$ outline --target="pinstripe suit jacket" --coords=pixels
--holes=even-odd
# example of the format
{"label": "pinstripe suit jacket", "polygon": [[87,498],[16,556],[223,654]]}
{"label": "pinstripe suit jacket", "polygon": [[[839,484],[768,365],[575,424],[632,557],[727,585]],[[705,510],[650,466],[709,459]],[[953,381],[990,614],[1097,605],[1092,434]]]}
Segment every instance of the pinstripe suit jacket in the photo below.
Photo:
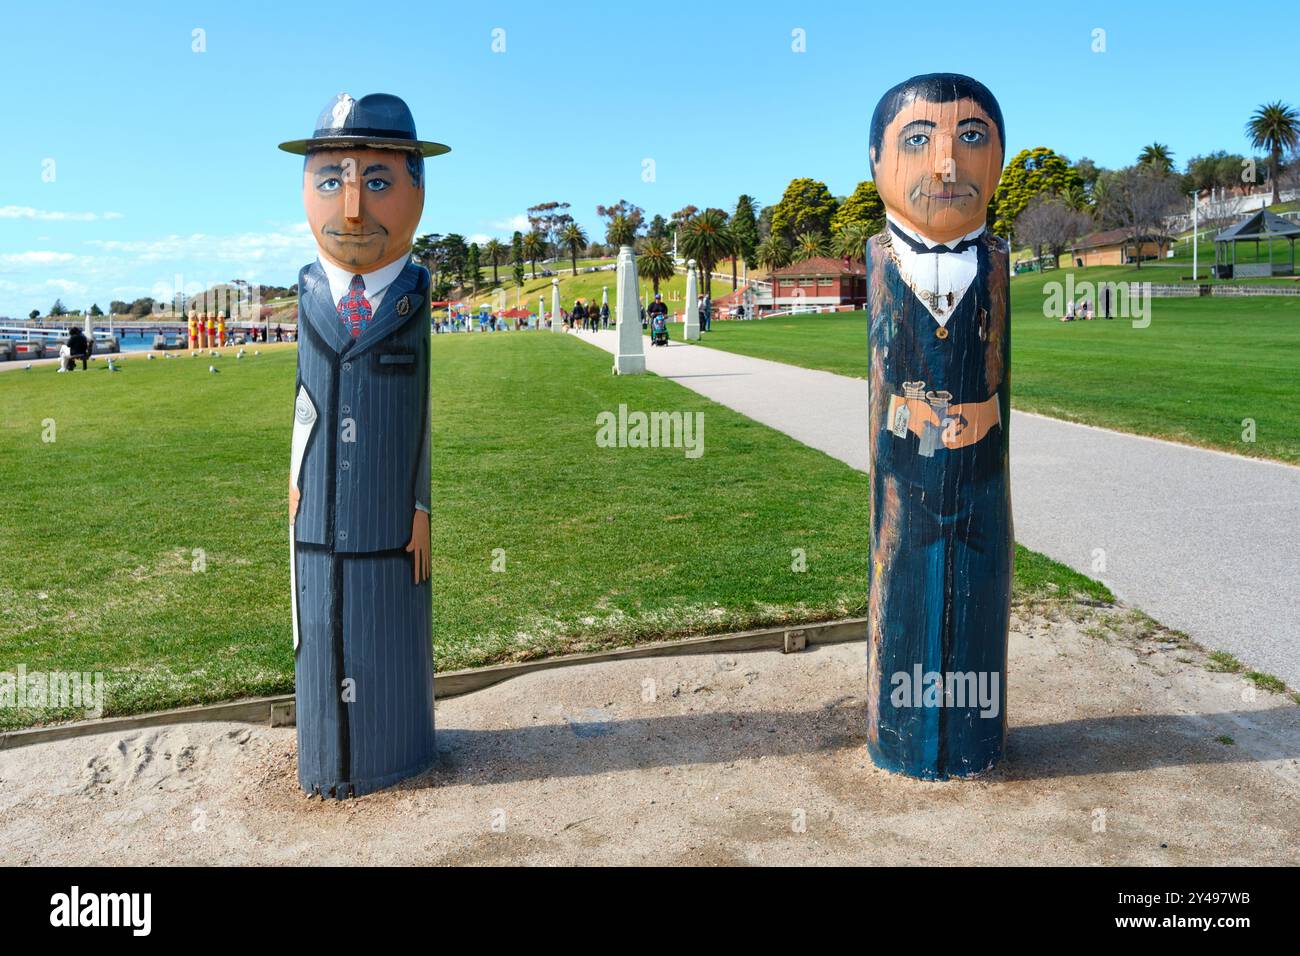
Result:
{"label": "pinstripe suit jacket", "polygon": [[413,513],[418,505],[428,510],[430,493],[429,408],[429,272],[412,262],[392,282],[366,330],[354,340],[338,316],[327,278],[317,262],[300,271],[298,373],[295,388],[305,387],[318,414],[299,473],[300,504],[295,525],[297,542],[322,545],[343,553],[373,552],[405,547],[410,538]]}

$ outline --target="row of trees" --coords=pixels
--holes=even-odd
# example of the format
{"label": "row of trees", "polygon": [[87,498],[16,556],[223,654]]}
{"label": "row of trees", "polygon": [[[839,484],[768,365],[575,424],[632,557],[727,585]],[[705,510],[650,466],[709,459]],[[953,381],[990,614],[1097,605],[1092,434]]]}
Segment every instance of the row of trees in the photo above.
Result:
{"label": "row of trees", "polygon": [[[821,180],[798,177],[790,182],[778,203],[762,208],[751,195],[742,194],[731,209],[688,205],[667,216],[653,215],[625,199],[595,207],[603,226],[603,243],[574,219],[569,202],[545,201],[528,208],[529,231],[516,231],[508,241],[493,238],[480,246],[457,234],[431,234],[418,238],[414,253],[433,272],[436,298],[446,298],[456,287],[477,294],[490,267],[492,288],[502,284],[501,269],[509,267],[515,284],[522,285],[529,271],[535,279],[540,261],[566,256],[575,275],[579,256],[611,255],[623,244],[637,249],[639,272],[658,287],[673,275],[672,249],[700,264],[705,289],[711,292],[711,276],[718,263],[731,258],[733,287],[737,284],[739,263],[771,270],[808,258],[831,256],[861,261],[868,238],[884,227],[884,208],[873,181],[860,182],[848,197],[835,197]],[[1019,152],[1008,164],[990,205],[989,221],[994,232],[1022,246],[1059,256],[1076,238],[1094,230],[1122,228],[1134,238],[1160,233],[1159,224],[1193,191],[1247,191],[1264,175],[1272,183],[1273,199],[1300,174],[1300,113],[1279,101],[1263,105],[1251,117],[1246,129],[1252,145],[1265,153],[1255,159],[1221,151],[1191,158],[1179,174],[1168,146],[1157,142],[1144,147],[1133,165],[1117,170],[1104,169],[1086,157],[1073,161],[1045,146]]]}
{"label": "row of trees", "polygon": [[458,234],[427,234],[416,239],[414,254],[433,273],[435,297],[444,298],[457,288],[476,294],[484,281],[483,270],[491,268],[491,288],[502,284],[501,268],[510,266],[515,284],[522,285],[527,275],[537,276],[539,261],[566,256],[575,275],[579,256],[612,255],[621,245],[632,245],[637,251],[639,273],[654,283],[655,290],[673,275],[673,251],[699,262],[705,290],[711,293],[712,274],[720,262],[731,259],[733,289],[738,283],[739,266],[773,269],[811,257],[832,255],[860,260],[868,237],[883,228],[884,209],[873,182],[864,181],[848,197],[834,197],[822,181],[801,177],[790,182],[778,204],[764,208],[750,195],[742,194],[730,210],[689,205],[669,215],[647,216],[645,210],[625,199],[595,207],[604,227],[603,243],[596,240],[571,216],[569,203],[550,201],[528,208],[529,232],[516,231],[508,242],[492,238],[480,247]]}
{"label": "row of trees", "polygon": [[[1273,203],[1279,202],[1281,189],[1300,187],[1300,112],[1280,102],[1261,105],[1245,125],[1252,147],[1265,151],[1263,156],[1253,158],[1221,151],[1190,157],[1181,173],[1177,172],[1173,153],[1166,144],[1155,142],[1143,147],[1132,166],[1106,171],[1085,157],[1074,163],[1045,147],[1022,151],[1008,164],[990,207],[994,231],[1039,255],[1048,254],[1057,258],[1079,237],[1098,229],[1120,229],[1139,248],[1145,237],[1154,237],[1159,251],[1164,252],[1164,219],[1184,208],[1189,196],[1215,191],[1226,196],[1247,194],[1262,181],[1270,183]],[[1209,203],[1204,221],[1209,229],[1226,224],[1237,208],[1229,202]]]}

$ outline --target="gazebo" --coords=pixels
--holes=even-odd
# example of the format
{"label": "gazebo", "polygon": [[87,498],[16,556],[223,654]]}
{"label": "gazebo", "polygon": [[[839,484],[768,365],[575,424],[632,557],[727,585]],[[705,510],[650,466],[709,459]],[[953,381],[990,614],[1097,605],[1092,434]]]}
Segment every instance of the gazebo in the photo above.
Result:
{"label": "gazebo", "polygon": [[[1214,237],[1215,251],[1215,276],[1219,278],[1241,278],[1296,274],[1295,242],[1300,236],[1300,224],[1290,222],[1264,208],[1222,231]],[[1236,244],[1240,241],[1254,241],[1256,254],[1254,262],[1238,264],[1236,260]],[[1273,239],[1287,239],[1290,246],[1290,262],[1273,263]],[[1268,242],[1268,261],[1259,262],[1259,244],[1262,239]]]}

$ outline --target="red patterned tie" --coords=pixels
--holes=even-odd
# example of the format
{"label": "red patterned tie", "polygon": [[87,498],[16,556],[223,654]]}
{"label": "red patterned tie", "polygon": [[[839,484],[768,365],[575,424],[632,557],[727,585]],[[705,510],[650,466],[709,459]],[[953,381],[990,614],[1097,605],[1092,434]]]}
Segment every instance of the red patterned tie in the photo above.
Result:
{"label": "red patterned tie", "polygon": [[337,306],[339,317],[348,329],[353,338],[359,337],[368,325],[372,316],[371,306],[364,294],[364,281],[360,274],[353,276],[348,291]]}

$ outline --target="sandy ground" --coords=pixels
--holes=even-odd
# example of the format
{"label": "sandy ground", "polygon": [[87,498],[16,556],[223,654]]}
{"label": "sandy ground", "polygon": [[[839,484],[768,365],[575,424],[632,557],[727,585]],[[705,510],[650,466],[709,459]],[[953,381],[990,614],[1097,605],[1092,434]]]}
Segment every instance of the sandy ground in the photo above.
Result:
{"label": "sandy ground", "polygon": [[540,672],[437,705],[441,761],[434,770],[393,790],[344,803],[309,800],[296,787],[294,729],[232,724],[192,724],[91,737],[0,752],[0,861],[7,864],[286,863],[501,864],[505,863],[798,864],[1300,864],[1300,708],[1285,696],[1255,690],[1237,675],[1208,672],[1201,652],[1163,632],[1131,626],[1125,612],[1073,609],[1017,613],[1011,644],[1009,760],[978,780],[923,783],[874,769],[864,750],[863,643],[825,646],[790,655],[772,652],[635,660]]}

